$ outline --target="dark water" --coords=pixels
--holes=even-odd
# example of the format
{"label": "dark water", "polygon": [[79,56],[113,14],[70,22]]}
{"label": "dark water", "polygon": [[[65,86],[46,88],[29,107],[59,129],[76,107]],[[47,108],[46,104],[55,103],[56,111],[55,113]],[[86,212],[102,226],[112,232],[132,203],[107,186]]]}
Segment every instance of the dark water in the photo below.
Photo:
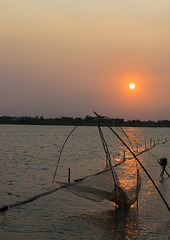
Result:
{"label": "dark water", "polygon": [[[89,239],[103,240],[116,239],[170,239],[170,222],[169,213],[165,205],[153,186],[141,168],[139,168],[142,179],[142,185],[139,197],[139,207],[137,211],[136,203],[126,212],[118,210],[116,213],[113,203],[106,201],[98,203],[78,197],[63,189],[32,202],[12,209],[0,214],[0,239],[4,240],[17,239],[64,239]],[[0,191],[1,195],[0,200],[0,206],[11,204],[18,202],[57,186],[52,181],[57,160],[62,144],[72,128],[73,127],[53,126],[26,126],[0,125]],[[57,180],[67,181],[67,168],[71,167],[71,178],[81,177],[95,172],[104,168],[105,157],[96,127],[80,127],[73,135],[67,145],[62,157],[59,169],[57,176]],[[142,162],[153,178],[162,193],[170,206],[170,179],[166,178],[162,183],[159,176],[161,170],[156,158],[146,153],[139,157]],[[161,142],[163,137],[170,139],[170,128],[125,128],[126,132],[133,138],[143,145],[146,139],[148,147],[151,138]],[[124,149],[115,137],[112,140],[107,129],[103,129],[110,146],[112,145],[113,149],[111,153],[115,161],[119,161],[122,157]],[[158,145],[152,149],[151,153],[155,155],[159,158],[166,156],[170,160],[170,142]],[[116,227],[116,215],[118,226]],[[130,174],[130,168],[127,173]]]}

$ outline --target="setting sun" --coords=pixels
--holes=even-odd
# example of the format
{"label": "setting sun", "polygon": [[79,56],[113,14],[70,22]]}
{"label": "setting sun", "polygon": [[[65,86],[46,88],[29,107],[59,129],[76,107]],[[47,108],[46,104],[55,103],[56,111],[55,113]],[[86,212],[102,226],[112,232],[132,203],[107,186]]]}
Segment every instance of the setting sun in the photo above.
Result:
{"label": "setting sun", "polygon": [[129,86],[130,89],[134,89],[135,87],[135,86],[132,82]]}

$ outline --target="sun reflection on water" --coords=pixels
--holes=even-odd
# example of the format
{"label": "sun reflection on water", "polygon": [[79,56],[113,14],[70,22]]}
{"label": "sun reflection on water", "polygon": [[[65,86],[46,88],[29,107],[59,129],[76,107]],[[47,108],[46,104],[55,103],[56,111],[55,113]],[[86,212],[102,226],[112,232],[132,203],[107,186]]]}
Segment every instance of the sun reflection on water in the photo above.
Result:
{"label": "sun reflection on water", "polygon": [[109,210],[102,212],[95,212],[91,210],[90,210],[88,216],[87,214],[87,218],[91,227],[96,229],[102,232],[102,236],[104,236],[100,239],[111,239],[111,238],[119,240],[127,239],[131,239],[138,238],[139,234],[139,221],[138,212],[136,208],[137,207],[131,207],[128,211],[120,210]]}

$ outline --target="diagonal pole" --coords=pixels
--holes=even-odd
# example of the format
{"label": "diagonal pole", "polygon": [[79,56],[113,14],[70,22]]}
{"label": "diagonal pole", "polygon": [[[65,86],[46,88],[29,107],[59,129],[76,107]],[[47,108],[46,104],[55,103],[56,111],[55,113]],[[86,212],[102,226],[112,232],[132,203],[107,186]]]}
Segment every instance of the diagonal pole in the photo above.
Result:
{"label": "diagonal pole", "polygon": [[151,181],[154,186],[164,202],[169,212],[170,212],[170,208],[167,202],[157,186],[154,181],[149,174],[143,165],[137,157],[127,145],[116,132],[112,129],[110,125],[106,123],[102,117],[103,116],[98,115],[95,111],[94,113],[95,115],[99,117],[104,124],[109,127],[109,128],[118,138],[130,152],[134,157],[142,168],[148,177]]}

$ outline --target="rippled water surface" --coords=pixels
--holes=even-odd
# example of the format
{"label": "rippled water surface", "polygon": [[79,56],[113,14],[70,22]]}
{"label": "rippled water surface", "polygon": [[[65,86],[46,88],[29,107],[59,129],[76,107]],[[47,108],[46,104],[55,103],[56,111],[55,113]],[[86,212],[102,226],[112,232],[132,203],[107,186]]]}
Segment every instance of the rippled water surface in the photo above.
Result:
{"label": "rippled water surface", "polygon": [[[139,167],[141,178],[142,176],[142,185],[139,197],[139,204],[138,211],[136,203],[127,211],[115,210],[114,204],[110,202],[106,201],[98,203],[76,196],[64,189],[58,191],[36,200],[9,210],[0,214],[0,221],[1,235],[0,239],[4,240],[17,239],[58,239],[62,240],[69,239],[77,240],[82,239],[106,240],[113,239],[170,239],[170,216],[166,206],[148,178],[141,168]],[[48,126],[0,125],[0,194],[0,206],[11,204],[22,201],[57,186],[57,184],[52,182],[55,168],[59,153],[64,141],[69,133],[74,128],[69,126]],[[103,169],[105,165],[105,154],[103,150],[101,141],[96,127],[81,127],[73,133],[65,147],[57,173],[56,180],[63,181],[67,181],[67,169],[71,167],[71,179],[82,177],[96,172]],[[142,154],[139,158],[148,171],[151,175],[169,205],[170,205],[170,179],[165,175],[165,180],[161,181],[159,176],[161,171],[161,167],[157,162],[157,158],[168,157],[170,167],[170,141],[162,144],[162,139],[170,139],[170,128],[124,128],[129,136],[141,144],[139,151],[145,148],[145,140],[148,148],[152,139],[156,143],[160,143],[151,150],[152,155],[147,153]],[[105,128],[103,129],[114,163],[119,162],[122,158],[125,149],[119,141],[110,133],[109,129]],[[130,182],[129,178],[126,179],[132,172],[132,166],[130,162],[128,167],[125,179],[125,183]],[[125,172],[122,165],[122,177]],[[136,143],[133,147],[137,150]],[[169,166],[166,170],[170,173]],[[130,155],[126,150],[126,156]]]}

